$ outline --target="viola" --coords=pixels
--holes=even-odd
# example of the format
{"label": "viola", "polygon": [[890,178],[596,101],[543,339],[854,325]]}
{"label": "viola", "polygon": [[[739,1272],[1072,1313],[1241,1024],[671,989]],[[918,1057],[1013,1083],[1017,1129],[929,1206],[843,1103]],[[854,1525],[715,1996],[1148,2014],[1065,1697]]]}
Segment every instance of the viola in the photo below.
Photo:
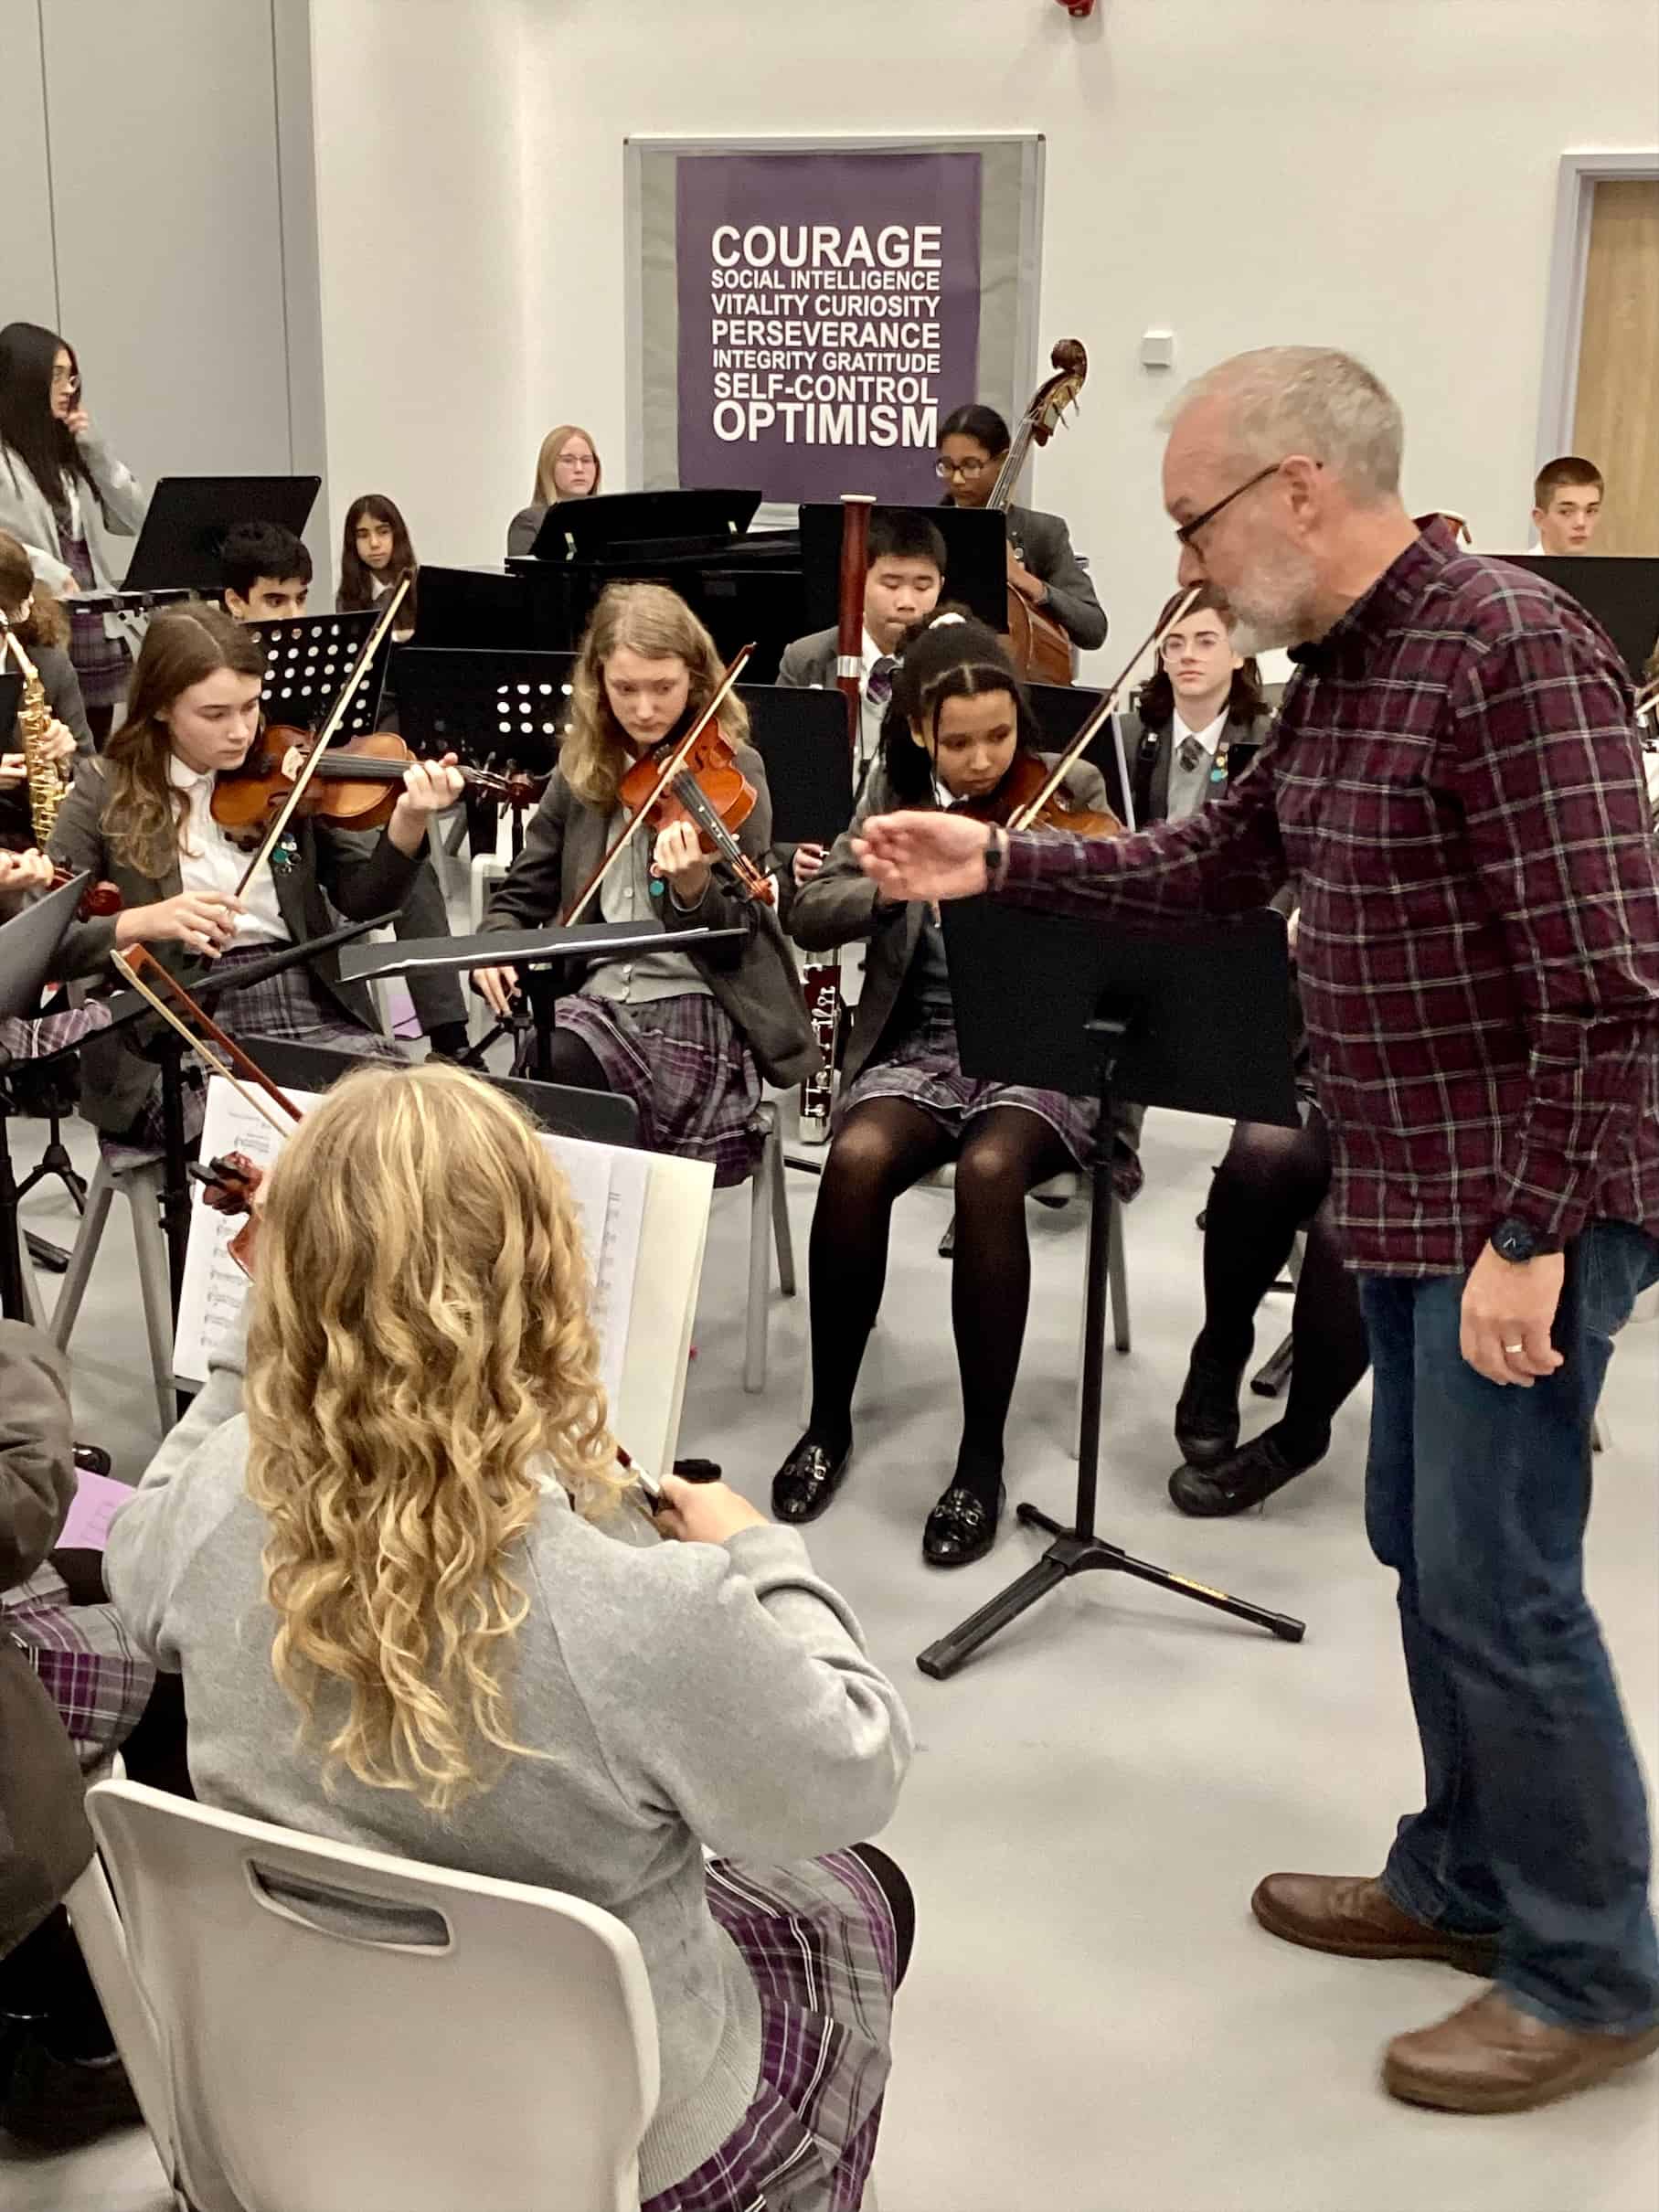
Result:
{"label": "viola", "polygon": [[[242,849],[257,849],[303,779],[304,786],[294,812],[342,829],[372,829],[389,821],[402,789],[404,774],[417,758],[395,732],[374,732],[326,749],[312,766],[317,741],[310,733],[274,724],[266,728],[240,768],[218,775],[210,803],[212,816]],[[532,806],[538,801],[547,780],[464,768],[460,771],[469,789],[513,806]],[[298,774],[289,772],[286,764],[291,752],[300,755]]]}
{"label": "viola", "polygon": [[561,927],[575,925],[643,826],[657,831],[671,822],[687,821],[697,828],[700,848],[726,867],[744,897],[770,904],[774,897],[771,881],[742,851],[733,832],[752,812],[759,794],[737,767],[735,752],[719,730],[718,713],[755,647],[743,645],[726,668],[711,698],[684,735],[661,743],[632,766],[618,790],[628,823],[582,890],[561,918]]}

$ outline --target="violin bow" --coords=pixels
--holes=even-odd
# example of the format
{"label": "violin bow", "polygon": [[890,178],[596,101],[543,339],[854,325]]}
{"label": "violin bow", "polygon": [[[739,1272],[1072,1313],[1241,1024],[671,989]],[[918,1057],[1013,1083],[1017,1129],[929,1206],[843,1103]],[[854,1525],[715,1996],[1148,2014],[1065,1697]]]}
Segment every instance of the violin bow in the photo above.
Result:
{"label": "violin bow", "polygon": [[755,648],[752,643],[741,646],[730,661],[711,699],[683,739],[676,742],[647,801],[638,809],[603,858],[596,871],[561,919],[561,928],[575,925],[660,799],[679,773],[697,741],[714,720]]}
{"label": "violin bow", "polygon": [[1026,829],[1059,788],[1065,776],[1109,719],[1126,683],[1147,651],[1161,644],[1163,638],[1186,616],[1203,587],[1196,586],[1190,588],[1166,621],[1156,622],[1148,636],[1142,641],[1117,678],[1066,750],[1058,757],[1055,766],[1033,799],[1012,814],[1006,826],[1011,830]]}
{"label": "violin bow", "polygon": [[236,895],[242,898],[257,870],[268,860],[303,800],[326,750],[340,728],[362,682],[409,591],[411,579],[406,572],[388,598],[352,670],[327,717],[287,797],[247,865],[236,888]]}
{"label": "violin bow", "polygon": [[[303,1118],[300,1109],[278,1088],[250,1057],[216,1024],[179,981],[144,946],[113,952],[112,965],[168,1026],[177,1032],[211,1070],[224,1078],[281,1135],[287,1136],[292,1123]],[[180,1002],[225,1055],[222,1059],[144,978],[149,973]],[[273,1098],[288,1119],[280,1119],[265,1100]]]}

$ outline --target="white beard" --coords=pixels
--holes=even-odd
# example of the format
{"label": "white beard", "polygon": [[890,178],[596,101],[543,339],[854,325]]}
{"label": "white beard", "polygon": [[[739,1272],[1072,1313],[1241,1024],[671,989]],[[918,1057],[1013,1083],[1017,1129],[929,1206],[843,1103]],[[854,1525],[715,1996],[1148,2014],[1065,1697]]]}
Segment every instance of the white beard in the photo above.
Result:
{"label": "white beard", "polygon": [[1306,642],[1318,632],[1313,615],[1315,569],[1311,558],[1282,548],[1253,567],[1245,583],[1228,589],[1228,596],[1236,618],[1234,649],[1247,657]]}

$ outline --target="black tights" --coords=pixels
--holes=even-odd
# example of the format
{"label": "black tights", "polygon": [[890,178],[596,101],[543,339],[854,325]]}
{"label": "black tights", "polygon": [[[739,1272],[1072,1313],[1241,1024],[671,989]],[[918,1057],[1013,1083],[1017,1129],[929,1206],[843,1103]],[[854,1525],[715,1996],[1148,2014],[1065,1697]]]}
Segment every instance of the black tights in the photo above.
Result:
{"label": "black tights", "polygon": [[571,1032],[555,1026],[548,1040],[549,1051],[545,1073],[537,1068],[534,1059],[524,1072],[537,1079],[556,1084],[606,1092],[611,1088],[600,1062],[589,1047]]}
{"label": "black tights", "polygon": [[1316,1108],[1304,1127],[1293,1130],[1240,1122],[1213,1180],[1207,1208],[1204,1250],[1206,1322],[1194,1351],[1225,1367],[1242,1367],[1251,1356],[1255,1312],[1290,1255],[1295,1231],[1307,1223],[1305,1249],[1292,1311],[1294,1354],[1284,1415],[1271,1432],[1287,1458],[1309,1465],[1328,1449],[1332,1418],[1367,1370],[1368,1351],[1356,1279],[1342,1264],[1328,1196],[1331,1170],[1328,1133]]}
{"label": "black tights", "polygon": [[[974,1116],[956,1156],[955,1236],[951,1304],[962,1395],[963,1428],[954,1479],[993,1501],[1001,1474],[1004,1430],[1018,1365],[1028,1306],[1030,1266],[1024,1203],[1031,1188],[1065,1170],[1070,1158],[1057,1133],[1037,1114],[1009,1106]],[[850,1438],[853,1391],[884,1289],[892,1204],[916,1180],[951,1157],[955,1142],[928,1112],[905,1100],[877,1098],[853,1107],[837,1131],[825,1163],[811,1237],[813,1389],[811,1431],[838,1448]]]}

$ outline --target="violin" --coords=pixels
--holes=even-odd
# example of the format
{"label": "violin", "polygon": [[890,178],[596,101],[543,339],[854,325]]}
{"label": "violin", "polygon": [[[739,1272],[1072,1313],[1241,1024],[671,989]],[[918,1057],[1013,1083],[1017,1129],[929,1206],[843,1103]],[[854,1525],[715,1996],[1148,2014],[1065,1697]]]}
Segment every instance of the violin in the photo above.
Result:
{"label": "violin", "polygon": [[[97,918],[106,918],[121,912],[123,903],[120,889],[112,882],[104,880],[90,882],[77,905],[77,917],[82,920]],[[54,866],[50,888],[54,890],[63,888],[80,872],[62,866]]]}
{"label": "violin", "polygon": [[265,1169],[239,1150],[215,1159],[205,1167],[194,1164],[188,1172],[202,1186],[203,1204],[227,1217],[247,1216],[244,1225],[229,1240],[225,1250],[239,1268],[251,1278],[258,1220],[253,1212],[254,1198],[263,1180]]}
{"label": "violin", "polygon": [[755,647],[743,645],[726,668],[712,697],[683,736],[665,742],[637,760],[623,778],[618,794],[629,822],[595,872],[561,919],[561,927],[570,927],[579,920],[643,826],[656,832],[674,822],[687,821],[697,830],[700,849],[726,867],[744,898],[769,904],[774,900],[771,882],[741,849],[733,832],[751,814],[759,794],[737,766],[735,751],[719,729],[718,713]]}
{"label": "violin", "polygon": [[1126,825],[1109,809],[1092,810],[1078,803],[1061,783],[1052,787],[1052,772],[1039,757],[1024,751],[1017,755],[1002,782],[992,794],[961,803],[950,811],[977,821],[1009,827],[1058,830],[1090,838],[1104,838],[1124,835]]}
{"label": "violin", "polygon": [[[211,814],[233,843],[246,850],[256,850],[302,781],[304,784],[294,813],[345,829],[376,829],[389,821],[402,790],[404,774],[417,758],[395,732],[373,732],[328,748],[312,766],[317,741],[311,733],[279,725],[268,726],[240,768],[219,774],[210,802]],[[547,781],[516,772],[506,775],[465,767],[459,771],[469,789],[510,805],[532,806],[538,801]],[[300,754],[299,773],[290,773],[285,764],[292,751]]]}
{"label": "violin", "polygon": [[1080,806],[1064,788],[1065,776],[1108,722],[1122,691],[1144,654],[1162,643],[1163,637],[1183,619],[1199,592],[1196,586],[1185,594],[1165,622],[1156,622],[1073,739],[1050,767],[1030,753],[1017,756],[999,788],[984,799],[969,801],[951,811],[1012,830],[1052,829],[1087,837],[1109,837],[1126,834],[1126,826],[1111,810],[1100,811]]}

